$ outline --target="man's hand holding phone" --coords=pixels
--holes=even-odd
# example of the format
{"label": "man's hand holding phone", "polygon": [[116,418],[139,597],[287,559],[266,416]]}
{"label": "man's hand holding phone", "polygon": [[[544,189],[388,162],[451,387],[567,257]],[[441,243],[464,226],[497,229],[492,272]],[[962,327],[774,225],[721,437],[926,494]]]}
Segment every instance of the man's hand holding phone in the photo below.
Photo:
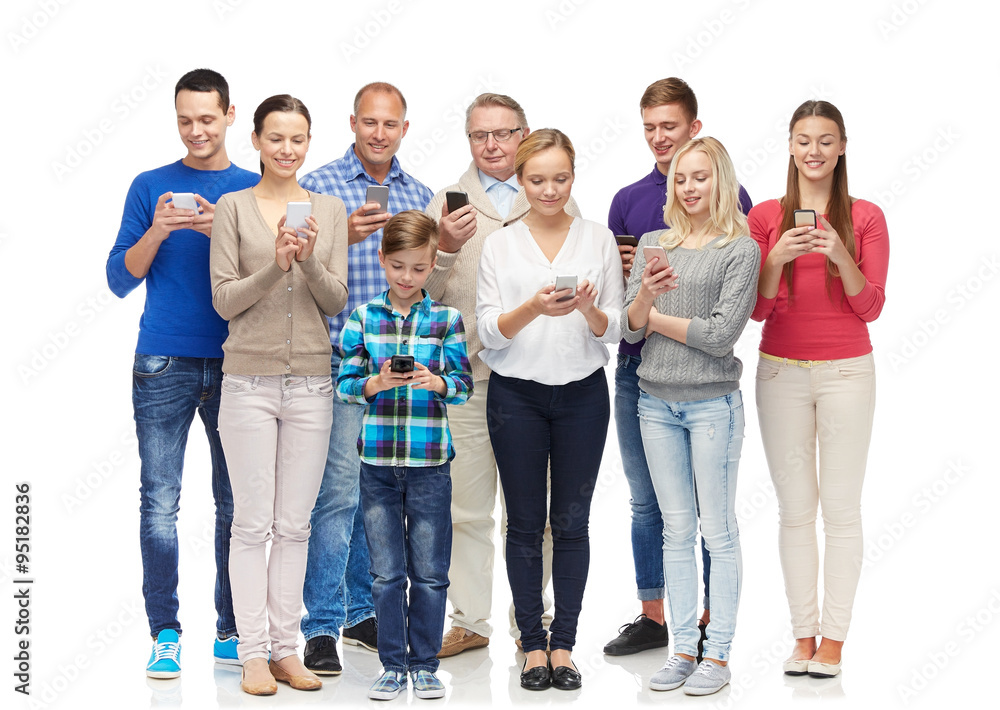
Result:
{"label": "man's hand holding phone", "polygon": [[[438,249],[446,253],[457,253],[471,237],[475,235],[477,227],[476,211],[466,200],[464,205],[459,206],[456,200],[450,199],[443,204],[439,225],[440,235]],[[461,194],[448,192],[448,195]]]}
{"label": "man's hand holding phone", "polygon": [[353,244],[362,242],[369,236],[383,227],[391,216],[386,211],[378,212],[379,209],[384,209],[380,202],[367,202],[348,216],[348,243]]}
{"label": "man's hand holding phone", "polygon": [[173,193],[168,192],[159,196],[154,212],[153,220],[148,233],[158,244],[167,239],[173,231],[180,229],[188,229],[193,227],[196,211],[188,209],[179,209],[172,203]]}

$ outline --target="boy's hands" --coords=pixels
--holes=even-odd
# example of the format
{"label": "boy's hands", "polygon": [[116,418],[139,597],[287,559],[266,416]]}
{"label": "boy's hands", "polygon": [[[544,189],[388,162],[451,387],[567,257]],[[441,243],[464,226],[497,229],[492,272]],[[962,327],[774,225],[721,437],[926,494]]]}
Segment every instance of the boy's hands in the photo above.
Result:
{"label": "boy's hands", "polygon": [[408,372],[395,372],[391,370],[391,359],[386,359],[383,363],[378,374],[372,377],[365,383],[364,395],[368,400],[378,393],[399,387],[412,385],[416,389],[424,389],[431,390],[442,396],[447,395],[447,385],[441,377],[432,373],[427,367],[415,361],[415,370]]}

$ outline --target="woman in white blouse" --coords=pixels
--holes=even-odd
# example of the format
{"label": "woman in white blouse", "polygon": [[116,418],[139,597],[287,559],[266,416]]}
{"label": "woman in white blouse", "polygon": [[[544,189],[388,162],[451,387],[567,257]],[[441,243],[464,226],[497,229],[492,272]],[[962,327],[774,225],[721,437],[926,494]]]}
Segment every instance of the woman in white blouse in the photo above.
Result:
{"label": "woman in white blouse", "polygon": [[[544,129],[531,133],[518,148],[514,167],[531,209],[522,221],[491,234],[484,243],[478,281],[477,309],[478,333],[484,347],[480,357],[492,369],[487,398],[488,424],[507,507],[506,563],[525,660],[520,684],[527,689],[577,689],[583,681],[571,658],[589,565],[589,510],[603,451],[610,414],[608,388],[603,368],[609,358],[606,344],[619,342],[623,288],[618,251],[608,228],[568,215],[565,210],[574,179],[574,150],[568,138],[558,130]],[[548,640],[542,624],[542,534],[549,518],[553,542],[552,577],[556,607]],[[556,290],[557,277],[576,278],[576,287]],[[551,469],[551,497],[547,507],[547,472]],[[547,644],[551,649],[551,666],[545,654]]]}

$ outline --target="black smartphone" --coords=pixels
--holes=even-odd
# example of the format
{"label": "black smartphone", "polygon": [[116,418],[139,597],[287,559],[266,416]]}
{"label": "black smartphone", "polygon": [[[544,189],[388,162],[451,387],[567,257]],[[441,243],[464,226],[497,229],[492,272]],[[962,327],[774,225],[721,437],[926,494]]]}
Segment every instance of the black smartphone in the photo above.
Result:
{"label": "black smartphone", "polygon": [[793,212],[794,227],[803,227],[808,226],[813,229],[817,229],[817,224],[816,211],[809,209],[800,209]]}
{"label": "black smartphone", "polygon": [[414,357],[411,355],[401,355],[397,354],[391,356],[390,363],[390,370],[394,372],[410,372],[414,370]]}
{"label": "black smartphone", "polygon": [[469,202],[467,193],[458,191],[448,191],[446,194],[446,200],[449,214],[470,203]]}
{"label": "black smartphone", "polygon": [[624,246],[638,247],[638,239],[631,235],[615,235],[615,240],[619,246],[626,245]]}

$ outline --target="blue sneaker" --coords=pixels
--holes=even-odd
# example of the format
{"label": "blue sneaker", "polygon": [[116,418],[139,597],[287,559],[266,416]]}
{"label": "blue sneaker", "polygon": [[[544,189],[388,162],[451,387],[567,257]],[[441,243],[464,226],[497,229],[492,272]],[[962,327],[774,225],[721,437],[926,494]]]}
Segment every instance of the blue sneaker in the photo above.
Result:
{"label": "blue sneaker", "polygon": [[216,638],[214,645],[214,659],[216,663],[228,665],[242,666],[242,662],[239,659],[237,651],[238,643],[238,637],[233,636],[223,640]]}
{"label": "blue sneaker", "polygon": [[402,690],[406,689],[407,683],[407,678],[405,672],[388,671],[384,671],[380,677],[371,687],[368,693],[368,698],[376,700],[391,700],[396,698]]}
{"label": "blue sneaker", "polygon": [[151,678],[167,679],[179,677],[181,672],[180,663],[180,654],[181,648],[177,631],[172,629],[163,629],[158,635],[153,647],[146,671],[146,675]]}
{"label": "blue sneaker", "polygon": [[428,699],[439,698],[444,697],[446,692],[445,687],[433,672],[426,670],[419,670],[411,672],[411,678],[414,689],[414,693],[417,698]]}

